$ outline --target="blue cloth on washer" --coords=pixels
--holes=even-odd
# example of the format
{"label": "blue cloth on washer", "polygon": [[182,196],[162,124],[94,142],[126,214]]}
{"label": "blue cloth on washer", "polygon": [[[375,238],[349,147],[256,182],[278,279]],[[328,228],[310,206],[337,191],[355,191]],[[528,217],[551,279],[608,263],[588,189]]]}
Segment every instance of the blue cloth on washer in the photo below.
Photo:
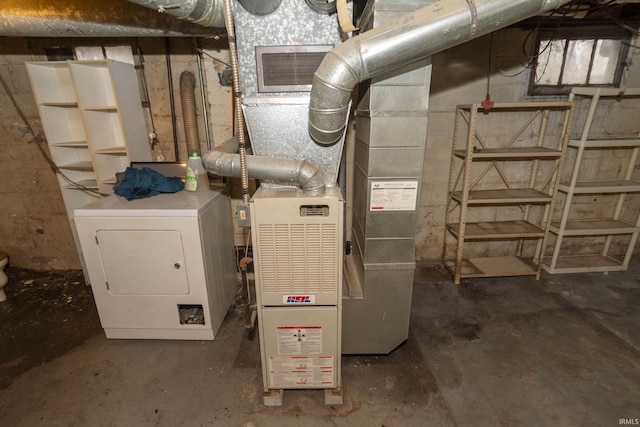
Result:
{"label": "blue cloth on washer", "polygon": [[114,192],[127,200],[131,200],[151,197],[163,193],[174,193],[184,189],[184,183],[177,177],[167,177],[148,167],[144,167],[140,169],[127,167],[125,171],[116,174],[117,181],[114,187]]}

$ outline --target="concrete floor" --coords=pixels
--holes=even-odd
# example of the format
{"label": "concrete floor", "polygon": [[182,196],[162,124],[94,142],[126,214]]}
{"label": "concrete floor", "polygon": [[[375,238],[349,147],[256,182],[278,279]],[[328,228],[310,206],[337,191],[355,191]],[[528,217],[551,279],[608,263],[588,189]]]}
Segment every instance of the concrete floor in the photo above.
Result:
{"label": "concrete floor", "polygon": [[[457,286],[439,271],[417,270],[409,340],[388,356],[343,356],[344,405],[325,406],[321,390],[285,391],[283,407],[262,406],[258,340],[248,341],[242,319],[233,306],[215,341],[172,341],[108,340],[102,335],[94,308],[72,280],[65,288],[76,286],[71,305],[67,294],[58,305],[57,322],[38,321],[39,314],[16,316],[23,282],[10,286],[10,300],[0,305],[0,321],[15,326],[2,329],[0,367],[0,426],[14,426],[374,426],[613,426],[636,423],[640,413],[640,263],[635,261],[629,271],[604,274],[544,275],[539,282],[526,278],[468,280]],[[37,335],[42,345],[20,341],[35,328],[49,332]],[[68,343],[63,353],[55,342]]]}

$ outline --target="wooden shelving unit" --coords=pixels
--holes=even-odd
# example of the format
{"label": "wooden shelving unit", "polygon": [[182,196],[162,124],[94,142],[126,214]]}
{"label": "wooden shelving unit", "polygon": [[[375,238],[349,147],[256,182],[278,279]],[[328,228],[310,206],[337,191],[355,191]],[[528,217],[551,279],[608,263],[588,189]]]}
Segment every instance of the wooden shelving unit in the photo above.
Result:
{"label": "wooden shelving unit", "polygon": [[[463,278],[533,275],[539,277],[546,238],[550,227],[550,209],[556,194],[562,162],[569,139],[569,129],[573,114],[573,102],[538,102],[534,103],[499,103],[486,110],[479,104],[457,106],[456,112],[449,192],[443,253],[443,263],[453,274],[456,285]],[[492,123],[503,130],[512,124],[517,127],[509,139],[501,135],[482,136],[490,132]],[[485,248],[474,253],[467,248],[471,243],[483,243]],[[502,246],[494,251],[489,246],[496,241]],[[484,128],[479,121],[488,122],[489,126]]]}
{"label": "wooden shelving unit", "polygon": [[[551,273],[597,272],[622,271],[627,269],[640,229],[640,210],[636,209],[631,218],[623,218],[623,212],[628,202],[628,194],[640,192],[640,181],[633,180],[633,174],[640,147],[640,136],[610,138],[592,137],[595,132],[600,135],[608,133],[600,127],[593,129],[593,123],[603,99],[620,101],[625,98],[637,98],[640,106],[640,89],[626,89],[623,93],[620,89],[600,88],[574,88],[570,96],[570,101],[587,103],[588,107],[584,121],[578,124],[582,127],[577,130],[581,135],[579,139],[571,139],[568,146],[575,151],[575,159],[568,181],[560,183],[559,190],[564,196],[560,210],[560,218],[551,223],[550,230],[556,237],[551,254],[546,258],[544,269]],[[586,179],[583,166],[587,152],[597,150],[601,154],[615,150],[627,151],[627,164],[618,176],[608,176],[603,179]],[[575,200],[579,195],[610,195],[614,200],[607,217],[601,217],[595,212],[589,218],[585,212],[581,212],[578,217]],[[567,247],[565,237],[601,239],[602,249],[599,253],[581,254],[570,254]],[[612,242],[615,237],[626,240],[626,248],[622,254],[612,254]]]}
{"label": "wooden shelving unit", "polygon": [[112,194],[115,181],[115,173],[124,171],[131,161],[152,161],[152,156],[147,137],[147,133],[135,70],[132,65],[110,60],[70,61],[28,62],[26,67],[52,160],[67,178],[58,175],[58,180],[81,259],[84,263],[73,221],[74,210],[100,198],[100,194]]}

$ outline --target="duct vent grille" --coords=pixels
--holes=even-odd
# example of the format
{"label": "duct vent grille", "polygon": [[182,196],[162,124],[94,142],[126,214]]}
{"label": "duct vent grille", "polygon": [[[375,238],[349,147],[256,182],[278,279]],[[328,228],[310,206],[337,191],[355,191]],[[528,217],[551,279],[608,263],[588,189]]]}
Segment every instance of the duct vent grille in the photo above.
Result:
{"label": "duct vent grille", "polygon": [[258,226],[258,260],[260,272],[260,281],[263,293],[335,293],[337,289],[337,281],[338,273],[337,269],[338,253],[337,230],[335,224],[263,224]]}
{"label": "duct vent grille", "polygon": [[327,52],[333,48],[329,45],[314,46],[264,46],[256,47],[256,54],[258,77],[258,92],[293,92],[310,91],[314,74]]}
{"label": "duct vent grille", "polygon": [[300,216],[306,217],[309,216],[329,216],[329,206],[325,205],[302,205],[300,208]]}

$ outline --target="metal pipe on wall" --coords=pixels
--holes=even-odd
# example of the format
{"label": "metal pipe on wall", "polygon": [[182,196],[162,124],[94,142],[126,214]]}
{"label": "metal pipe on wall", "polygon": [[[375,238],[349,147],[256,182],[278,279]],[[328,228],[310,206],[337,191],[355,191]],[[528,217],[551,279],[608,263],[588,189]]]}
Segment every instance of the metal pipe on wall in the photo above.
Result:
{"label": "metal pipe on wall", "polygon": [[557,8],[569,0],[447,0],[434,3],[348,40],[328,53],[315,73],[310,97],[309,116],[309,134],[318,144],[328,146],[340,140],[343,135],[352,91],[359,82],[376,77],[449,48],[530,17]]}
{"label": "metal pipe on wall", "polygon": [[174,148],[174,161],[179,161],[178,135],[177,134],[177,122],[175,108],[175,102],[173,90],[173,84],[171,62],[170,46],[170,42],[169,38],[165,38],[165,53],[167,72],[169,95],[171,114],[172,127]]}
{"label": "metal pipe on wall", "polygon": [[229,47],[232,66],[233,85],[234,95],[235,121],[236,135],[238,139],[239,145],[240,172],[242,197],[245,204],[249,203],[249,188],[247,166],[247,155],[245,139],[245,131],[244,116],[242,108],[242,89],[240,81],[240,75],[236,44],[235,29],[232,11],[231,0],[223,0],[224,4],[224,11],[225,25],[227,29]]}

